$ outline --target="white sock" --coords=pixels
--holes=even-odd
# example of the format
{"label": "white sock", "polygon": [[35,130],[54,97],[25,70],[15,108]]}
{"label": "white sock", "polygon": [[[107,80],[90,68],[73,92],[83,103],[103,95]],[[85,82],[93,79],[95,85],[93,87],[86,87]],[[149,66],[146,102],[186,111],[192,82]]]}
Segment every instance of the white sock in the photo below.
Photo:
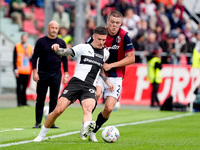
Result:
{"label": "white sock", "polygon": [[83,126],[85,130],[85,128],[90,124],[90,121],[85,121],[87,122],[84,122]]}
{"label": "white sock", "polygon": [[47,128],[43,125],[40,132],[38,136],[40,136],[45,137],[47,133],[50,128]]}

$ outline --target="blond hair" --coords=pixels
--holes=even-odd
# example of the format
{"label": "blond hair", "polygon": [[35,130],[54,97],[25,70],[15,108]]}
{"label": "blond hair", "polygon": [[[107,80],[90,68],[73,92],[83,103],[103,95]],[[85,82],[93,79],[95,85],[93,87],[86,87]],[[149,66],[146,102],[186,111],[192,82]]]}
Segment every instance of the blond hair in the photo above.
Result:
{"label": "blond hair", "polygon": [[111,16],[119,18],[123,18],[123,15],[121,14],[122,13],[116,10],[114,10],[110,12],[108,16],[109,19]]}

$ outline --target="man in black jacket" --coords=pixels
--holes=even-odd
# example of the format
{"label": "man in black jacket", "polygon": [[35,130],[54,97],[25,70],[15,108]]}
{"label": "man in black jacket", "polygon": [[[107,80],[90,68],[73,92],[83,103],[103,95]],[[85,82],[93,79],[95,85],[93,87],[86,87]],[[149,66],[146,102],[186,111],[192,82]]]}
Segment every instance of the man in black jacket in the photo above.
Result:
{"label": "man in black jacket", "polygon": [[[63,63],[64,73],[65,74],[63,80],[64,83],[66,83],[68,79],[68,61],[66,56],[59,57],[61,56],[56,55],[54,51],[52,51],[51,46],[56,43],[60,43],[58,44],[65,48],[66,48],[66,46],[65,42],[61,39],[57,37],[59,29],[59,24],[55,21],[51,21],[48,26],[48,35],[41,38],[36,42],[32,59],[33,69],[33,80],[37,83],[37,87],[36,92],[37,92],[36,113],[36,123],[34,127],[32,128],[41,128],[41,124],[43,113],[44,104],[48,88],[49,86],[50,88],[50,98],[49,109],[49,113],[53,111],[57,104],[57,101],[60,88],[61,76],[61,62]],[[54,125],[50,128],[59,128]],[[36,69],[37,67],[37,60],[38,62],[38,69]],[[38,60],[39,57],[39,62]]]}

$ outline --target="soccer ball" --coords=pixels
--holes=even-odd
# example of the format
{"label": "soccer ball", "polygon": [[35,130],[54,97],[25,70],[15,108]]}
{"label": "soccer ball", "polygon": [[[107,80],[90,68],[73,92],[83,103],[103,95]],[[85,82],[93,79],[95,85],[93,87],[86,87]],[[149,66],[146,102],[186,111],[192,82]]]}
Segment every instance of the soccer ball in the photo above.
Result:
{"label": "soccer ball", "polygon": [[117,141],[119,137],[120,136],[119,131],[116,127],[112,126],[107,126],[107,128],[106,126],[102,132],[102,137],[104,141],[108,143],[112,143]]}
{"label": "soccer ball", "polygon": [[45,119],[46,119],[49,113],[49,106],[45,106],[43,110],[43,115]]}

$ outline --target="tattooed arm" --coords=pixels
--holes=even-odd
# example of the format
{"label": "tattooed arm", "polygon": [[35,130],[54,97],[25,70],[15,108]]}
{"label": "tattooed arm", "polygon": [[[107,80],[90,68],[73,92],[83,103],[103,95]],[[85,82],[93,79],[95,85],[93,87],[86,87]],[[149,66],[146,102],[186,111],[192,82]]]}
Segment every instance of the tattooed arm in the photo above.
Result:
{"label": "tattooed arm", "polygon": [[59,44],[53,44],[51,48],[57,53],[55,54],[62,56],[66,56],[74,54],[72,49],[70,48],[61,48],[60,49]]}
{"label": "tattooed arm", "polygon": [[112,91],[114,90],[114,86],[108,79],[103,68],[102,67],[100,74],[100,76],[103,80],[109,87],[109,90]]}

